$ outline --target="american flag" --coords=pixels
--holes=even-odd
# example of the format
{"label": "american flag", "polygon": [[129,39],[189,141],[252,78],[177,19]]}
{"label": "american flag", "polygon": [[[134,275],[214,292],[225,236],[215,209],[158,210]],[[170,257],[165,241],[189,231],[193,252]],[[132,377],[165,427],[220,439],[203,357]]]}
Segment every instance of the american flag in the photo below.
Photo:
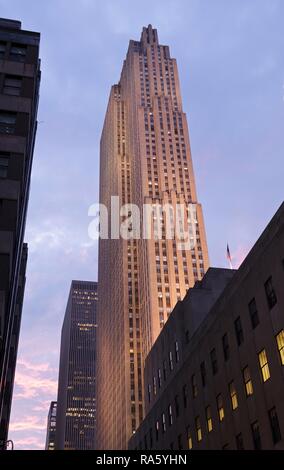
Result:
{"label": "american flag", "polygon": [[229,247],[228,242],[227,244],[227,258],[229,262],[230,265],[230,269],[233,269],[232,262],[232,260]]}

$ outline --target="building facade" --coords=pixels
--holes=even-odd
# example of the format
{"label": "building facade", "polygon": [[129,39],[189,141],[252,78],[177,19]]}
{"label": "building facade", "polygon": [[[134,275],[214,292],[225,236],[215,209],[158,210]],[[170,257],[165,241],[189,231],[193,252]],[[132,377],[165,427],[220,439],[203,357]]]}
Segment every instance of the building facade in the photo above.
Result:
{"label": "building facade", "polygon": [[37,113],[39,93],[40,75],[39,49],[40,37],[39,33],[22,30],[20,22],[11,20],[0,19],[0,445],[5,446],[8,430],[17,353],[25,278],[25,269],[27,258],[27,246],[23,244],[33,156],[37,123]]}
{"label": "building facade", "polygon": [[[206,239],[201,206],[197,200],[186,115],[183,110],[176,59],[171,58],[169,48],[159,44],[157,31],[150,26],[143,29],[140,41],[130,41],[119,84],[112,86],[101,139],[100,160],[100,201],[107,209],[109,222],[113,223],[119,215],[131,222],[127,229],[122,227],[127,238],[112,225],[107,236],[99,240],[99,296],[98,319],[99,328],[97,373],[98,377],[98,416],[97,447],[103,449],[126,449],[129,438],[139,425],[143,417],[143,366],[144,358],[166,322],[169,314],[176,303],[196,281],[202,278],[209,265]],[[176,219],[178,204],[185,221],[180,233],[190,233],[190,250],[176,233],[168,237],[167,226],[169,219]],[[145,232],[137,231],[137,225],[130,227],[134,217],[140,221],[142,226],[149,221],[142,209],[145,205],[153,211]],[[139,212],[138,217],[127,204],[135,204]],[[168,205],[172,208],[170,214],[165,210]]]}
{"label": "building facade", "polygon": [[284,275],[284,204],[283,204],[237,271],[210,268],[202,280],[189,290],[184,300],[177,304],[146,360],[145,381],[146,417],[129,443],[129,449],[284,449],[284,293],[283,289]]}
{"label": "building facade", "polygon": [[46,441],[45,450],[55,450],[55,446],[56,426],[57,402],[56,401],[52,401],[50,405],[47,422],[47,430]]}
{"label": "building facade", "polygon": [[96,334],[97,282],[81,281],[72,281],[71,287],[62,330],[60,356],[58,388],[56,428],[55,448],[69,450],[89,450],[94,449],[96,417],[95,366],[96,361],[95,352]]}

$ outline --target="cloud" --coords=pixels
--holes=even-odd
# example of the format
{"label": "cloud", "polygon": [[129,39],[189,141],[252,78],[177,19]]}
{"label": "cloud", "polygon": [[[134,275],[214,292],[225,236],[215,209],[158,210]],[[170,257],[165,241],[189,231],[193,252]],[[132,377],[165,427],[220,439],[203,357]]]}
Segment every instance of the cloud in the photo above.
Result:
{"label": "cloud", "polygon": [[19,439],[18,438],[15,444],[15,450],[19,450],[34,449],[43,450],[43,442],[41,437],[40,437],[32,436],[34,437],[30,437]]}
{"label": "cloud", "polygon": [[41,430],[46,430],[46,422],[43,422],[43,419],[38,417],[39,416],[28,416],[22,421],[13,421],[10,425],[10,429],[9,427],[10,432],[30,431]]}

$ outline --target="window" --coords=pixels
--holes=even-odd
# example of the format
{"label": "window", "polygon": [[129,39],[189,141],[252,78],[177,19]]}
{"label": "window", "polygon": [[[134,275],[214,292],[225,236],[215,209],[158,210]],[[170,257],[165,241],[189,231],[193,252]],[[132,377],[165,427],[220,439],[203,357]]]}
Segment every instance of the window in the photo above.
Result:
{"label": "window", "polygon": [[170,404],[168,407],[168,423],[170,427],[173,423],[173,420],[172,407]]}
{"label": "window", "polygon": [[270,309],[272,309],[275,304],[277,303],[277,299],[276,294],[273,287],[272,281],[272,277],[269,277],[267,281],[266,281],[264,285],[265,289],[266,296],[269,308]]}
{"label": "window", "polygon": [[157,419],[155,427],[156,438],[156,441],[158,441],[159,437],[159,422]]}
{"label": "window", "polygon": [[261,450],[261,439],[260,434],[259,425],[257,421],[256,421],[251,425],[252,435],[254,447],[255,450]]}
{"label": "window", "polygon": [[191,431],[189,425],[186,430],[187,438],[188,449],[191,450],[193,446]]}
{"label": "window", "polygon": [[227,333],[225,334],[224,334],[222,338],[222,342],[224,358],[225,361],[228,361],[230,355],[229,346],[228,337]]}
{"label": "window", "polygon": [[202,384],[204,388],[206,384],[206,371],[205,362],[202,362],[200,366],[200,369]]}
{"label": "window", "polygon": [[176,417],[180,416],[179,415],[179,408],[180,410],[179,406],[179,402],[178,395],[176,395],[175,398],[175,407]]}
{"label": "window", "polygon": [[153,380],[153,391],[154,397],[157,393],[157,387],[156,382],[156,378],[154,375]]}
{"label": "window", "polygon": [[266,352],[264,348],[258,355],[260,368],[261,370],[263,381],[264,382],[265,382],[270,378],[270,374],[268,362]]}
{"label": "window", "polygon": [[0,178],[7,178],[8,174],[9,158],[7,155],[3,154],[0,153]]}
{"label": "window", "polygon": [[0,133],[5,134],[12,134],[15,132],[15,128],[17,115],[16,113],[8,112],[1,112],[0,110]]}
{"label": "window", "polygon": [[269,410],[269,417],[272,435],[273,443],[275,444],[281,440],[281,433],[278,418],[275,407],[273,407],[273,408]]}
{"label": "window", "polygon": [[213,425],[211,413],[211,408],[212,407],[208,406],[206,408],[206,417],[207,429],[209,433],[213,430]]}
{"label": "window", "polygon": [[277,345],[279,353],[280,359],[281,364],[284,365],[284,330],[281,330],[276,337]]}
{"label": "window", "polygon": [[163,363],[163,375],[164,381],[166,381],[167,375],[166,360],[164,360]]}
{"label": "window", "polygon": [[195,419],[195,424],[197,440],[199,443],[202,439],[202,431],[201,426],[200,419],[201,418],[197,417]]}
{"label": "window", "polygon": [[171,372],[173,369],[173,360],[172,353],[170,350],[169,355],[169,365]]}
{"label": "window", "polygon": [[248,305],[250,317],[251,319],[252,328],[255,329],[256,327],[259,323],[259,319],[258,314],[256,302],[254,297]]}
{"label": "window", "polygon": [[214,374],[215,376],[218,371],[218,364],[217,360],[216,349],[214,348],[210,353],[211,363],[213,376]]}
{"label": "window", "polygon": [[151,386],[152,385],[148,384],[148,401],[150,404],[151,400]]}
{"label": "window", "polygon": [[0,58],[3,58],[5,56],[6,48],[6,43],[2,42],[0,42]]}
{"label": "window", "polygon": [[164,434],[166,431],[166,424],[165,413],[162,413],[162,430]]}
{"label": "window", "polygon": [[16,61],[23,62],[25,61],[27,49],[25,45],[19,44],[13,44],[10,51],[10,57],[11,59]]}
{"label": "window", "polygon": [[183,387],[183,400],[184,408],[188,407],[187,406],[187,386],[186,383]]}
{"label": "window", "polygon": [[197,383],[195,374],[193,374],[191,378],[192,390],[193,399],[194,398],[198,397],[197,396],[198,389],[197,388]]}
{"label": "window", "polygon": [[240,346],[244,339],[243,331],[240,317],[239,317],[234,321],[236,337],[238,346]]}
{"label": "window", "polygon": [[242,433],[239,433],[236,437],[236,446],[237,450],[244,450],[244,446],[243,441]]}
{"label": "window", "polygon": [[229,389],[231,401],[232,408],[233,410],[237,409],[238,405],[238,402],[236,389],[233,380],[229,385]]}
{"label": "window", "polygon": [[4,82],[3,93],[9,95],[20,96],[21,92],[22,82],[22,78],[20,77],[7,75],[5,78]]}
{"label": "window", "polygon": [[175,354],[176,362],[179,362],[179,350],[178,341],[175,341]]}
{"label": "window", "polygon": [[159,388],[161,388],[162,382],[161,371],[162,370],[158,369],[158,384]]}
{"label": "window", "polygon": [[247,397],[253,395],[253,387],[250,372],[250,371],[247,365],[243,370],[243,377],[245,388],[246,395]]}
{"label": "window", "polygon": [[220,423],[221,422],[223,421],[225,416],[224,411],[222,395],[220,393],[217,397],[217,406],[219,418]]}
{"label": "window", "polygon": [[180,433],[178,436],[178,450],[183,450],[182,440],[182,436]]}

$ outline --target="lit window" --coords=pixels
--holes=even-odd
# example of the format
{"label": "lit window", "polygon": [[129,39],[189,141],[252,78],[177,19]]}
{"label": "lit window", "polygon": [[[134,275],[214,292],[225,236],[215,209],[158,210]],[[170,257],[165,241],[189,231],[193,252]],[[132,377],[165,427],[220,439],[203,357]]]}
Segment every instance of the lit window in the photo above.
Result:
{"label": "lit window", "polygon": [[193,446],[192,436],[191,434],[190,427],[187,427],[187,439],[188,449],[191,450]]}
{"label": "lit window", "polygon": [[268,362],[266,352],[264,348],[258,355],[259,361],[259,363],[261,370],[263,381],[264,382],[265,382],[270,378],[270,374]]}
{"label": "lit window", "polygon": [[166,431],[166,422],[165,413],[162,413],[162,430],[164,434]]}
{"label": "lit window", "polygon": [[237,409],[238,405],[238,402],[236,389],[233,380],[229,385],[230,396],[231,400],[232,409],[234,410]]}
{"label": "lit window", "polygon": [[206,409],[206,415],[207,429],[209,433],[213,430],[213,425],[211,413],[211,409],[210,406],[207,406]]}
{"label": "lit window", "polygon": [[272,281],[272,277],[269,277],[269,278],[265,283],[264,285],[267,299],[268,305],[270,309],[277,303],[277,299],[276,294],[273,287]]}
{"label": "lit window", "polygon": [[173,360],[172,353],[170,350],[169,355],[169,363],[170,369],[172,372],[173,368]]}
{"label": "lit window", "polygon": [[281,364],[284,365],[284,330],[281,330],[276,337],[277,344],[280,358]]}
{"label": "lit window", "polygon": [[225,416],[223,404],[223,400],[221,395],[220,393],[217,397],[217,406],[218,410],[219,420],[221,422],[224,420]]}
{"label": "lit window", "polygon": [[243,370],[243,378],[245,386],[246,395],[247,397],[253,395],[253,387],[249,369],[247,365]]}
{"label": "lit window", "polygon": [[172,407],[170,404],[168,407],[168,421],[170,427],[173,423],[173,420]]}
{"label": "lit window", "polygon": [[199,443],[202,439],[202,431],[201,427],[200,418],[198,417],[195,418],[195,422],[196,432],[197,440]]}

